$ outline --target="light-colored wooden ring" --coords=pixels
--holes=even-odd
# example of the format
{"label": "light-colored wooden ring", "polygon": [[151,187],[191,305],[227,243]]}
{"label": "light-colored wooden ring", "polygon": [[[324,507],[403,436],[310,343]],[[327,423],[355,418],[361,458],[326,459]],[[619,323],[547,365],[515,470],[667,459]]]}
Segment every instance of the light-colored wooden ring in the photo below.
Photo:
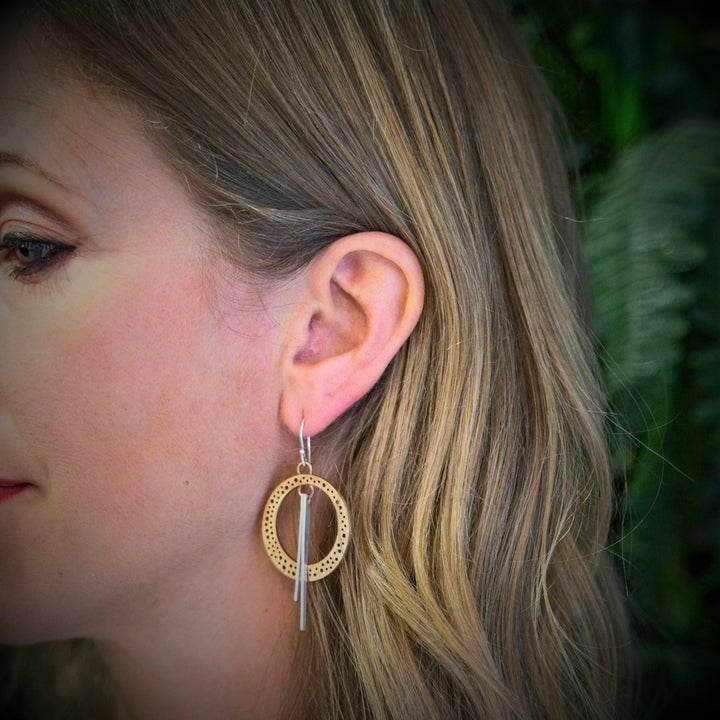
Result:
{"label": "light-colored wooden ring", "polygon": [[277,529],[277,515],[283,499],[294,489],[306,485],[319,489],[327,495],[335,508],[337,531],[331,550],[323,559],[307,566],[308,581],[316,581],[325,577],[334,571],[342,560],[349,544],[350,526],[347,508],[342,497],[330,483],[321,477],[310,474],[298,474],[285,480],[275,489],[266,502],[262,522],[262,536],[266,552],[277,569],[291,579],[295,578],[297,571],[297,563],[286,553],[279,540]]}

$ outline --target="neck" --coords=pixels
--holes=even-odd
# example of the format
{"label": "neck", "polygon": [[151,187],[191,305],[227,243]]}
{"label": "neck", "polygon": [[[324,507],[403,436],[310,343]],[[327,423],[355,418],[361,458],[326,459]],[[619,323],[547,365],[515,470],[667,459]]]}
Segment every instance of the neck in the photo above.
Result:
{"label": "neck", "polygon": [[297,641],[297,609],[292,602],[292,584],[272,567],[265,556],[256,558],[245,568],[227,562],[223,572],[215,563],[204,578],[194,578],[173,593],[165,587],[163,600],[149,600],[139,611],[135,609],[127,624],[121,623],[111,637],[97,642],[115,685],[120,706],[120,720],[197,720],[276,720],[282,716],[292,690],[292,660]]}

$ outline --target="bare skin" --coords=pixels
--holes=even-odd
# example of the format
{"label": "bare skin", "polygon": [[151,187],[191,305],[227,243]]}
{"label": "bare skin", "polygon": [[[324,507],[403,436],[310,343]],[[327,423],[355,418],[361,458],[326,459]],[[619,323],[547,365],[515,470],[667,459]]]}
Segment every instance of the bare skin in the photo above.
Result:
{"label": "bare skin", "polygon": [[310,435],[321,432],[372,387],[414,327],[423,305],[423,280],[416,258],[399,239],[374,232],[339,239],[291,282],[257,284],[216,258],[209,223],[122,105],[84,86],[53,57],[33,56],[11,36],[0,59],[0,511],[0,642],[21,644],[81,637],[94,640],[108,665],[125,720],[279,718],[293,691],[291,662],[298,640],[297,608],[292,604],[292,582],[275,569],[264,552],[259,526],[265,500],[277,483],[296,471],[297,434],[302,418]]}
{"label": "bare skin", "polygon": [[[11,643],[87,636],[96,639],[121,688],[128,718],[274,717],[296,632],[286,580],[267,562],[256,525],[269,486],[290,472],[296,460],[293,437],[278,421],[280,327],[272,307],[287,302],[268,287],[264,296],[236,281],[219,291],[208,279],[221,274],[208,251],[209,228],[176,179],[152,151],[126,113],[64,77],[18,55],[3,63],[0,93],[0,185],[2,242],[35,237],[37,241],[3,248],[0,293],[0,478],[28,482],[27,489],[0,504],[0,638]],[[57,253],[49,265],[29,262]]]}

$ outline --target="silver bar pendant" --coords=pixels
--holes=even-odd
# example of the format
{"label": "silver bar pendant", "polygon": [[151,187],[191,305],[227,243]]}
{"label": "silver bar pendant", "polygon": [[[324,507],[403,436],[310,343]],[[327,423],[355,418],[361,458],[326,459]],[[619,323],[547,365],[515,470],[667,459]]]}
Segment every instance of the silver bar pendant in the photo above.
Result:
{"label": "silver bar pendant", "polygon": [[300,628],[303,632],[306,628],[307,604],[308,572],[308,554],[309,544],[311,505],[311,500],[310,495],[307,495],[306,508],[306,515],[303,542],[304,547],[303,556],[303,565],[301,577],[300,608]]}
{"label": "silver bar pendant", "polygon": [[307,601],[307,578],[309,533],[310,523],[310,494],[300,492],[300,509],[298,535],[297,564],[295,581],[294,602],[300,602],[300,630],[304,631],[306,627]]}

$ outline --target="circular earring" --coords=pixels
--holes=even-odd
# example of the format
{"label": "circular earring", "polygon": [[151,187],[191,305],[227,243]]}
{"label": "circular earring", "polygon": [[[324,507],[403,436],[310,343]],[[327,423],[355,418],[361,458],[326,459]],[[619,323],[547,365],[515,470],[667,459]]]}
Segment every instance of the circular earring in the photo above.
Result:
{"label": "circular earring", "polygon": [[[312,473],[311,456],[311,439],[303,437],[304,419],[300,427],[300,462],[297,467],[297,474],[288,478],[278,485],[268,499],[263,512],[262,527],[263,542],[268,556],[277,569],[288,577],[295,580],[294,601],[300,603],[300,630],[305,630],[307,607],[307,583],[324,578],[335,570],[346,553],[350,537],[350,523],[346,505],[341,495],[328,481]],[[308,548],[309,544],[311,500],[316,488],[326,494],[335,509],[337,532],[330,551],[320,561],[308,564]],[[283,499],[296,488],[300,499],[297,558],[293,560],[283,548],[278,537],[277,522],[278,511]]]}

